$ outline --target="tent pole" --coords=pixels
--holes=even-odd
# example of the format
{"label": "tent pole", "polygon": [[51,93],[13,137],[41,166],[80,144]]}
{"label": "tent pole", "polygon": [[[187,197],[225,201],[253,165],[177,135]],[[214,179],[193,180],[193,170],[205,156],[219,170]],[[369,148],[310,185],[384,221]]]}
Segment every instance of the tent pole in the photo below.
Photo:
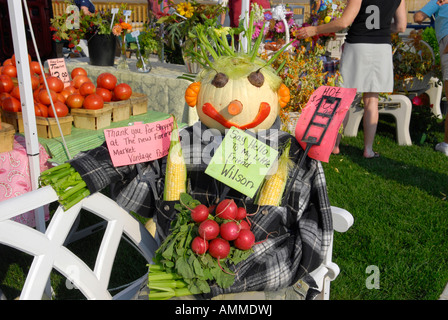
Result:
{"label": "tent pole", "polygon": [[[21,1],[8,0],[8,4],[14,51],[16,60],[18,84],[20,90],[22,113],[24,127],[24,131],[26,143],[26,149],[28,157],[32,190],[38,189],[38,179],[40,174],[39,145],[34,107],[33,94],[30,74],[30,67],[28,57],[28,52],[24,21]],[[36,217],[36,228],[44,233],[45,229],[45,224],[44,209],[36,209],[35,215]]]}

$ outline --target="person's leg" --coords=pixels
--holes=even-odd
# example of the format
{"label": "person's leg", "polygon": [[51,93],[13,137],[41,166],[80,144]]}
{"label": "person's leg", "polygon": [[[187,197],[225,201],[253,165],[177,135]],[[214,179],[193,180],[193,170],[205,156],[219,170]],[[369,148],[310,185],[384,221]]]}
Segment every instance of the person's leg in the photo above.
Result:
{"label": "person's leg", "polygon": [[375,156],[375,152],[373,150],[373,144],[376,132],[378,121],[379,114],[378,109],[378,93],[364,93],[363,97],[364,105],[363,127],[364,133],[364,148],[363,157],[370,158]]}
{"label": "person's leg", "polygon": [[[439,143],[435,146],[435,150],[443,153],[448,156],[448,115],[445,116],[445,121],[444,138],[443,142]],[[448,80],[445,80],[444,83],[445,96],[448,92]]]}
{"label": "person's leg", "polygon": [[[338,133],[336,140],[336,142],[334,148],[332,152],[334,154],[338,154],[340,153],[340,149],[339,147],[342,136],[341,133]],[[343,121],[342,126],[343,130],[345,128],[348,122],[349,114],[349,112],[348,111]]]}

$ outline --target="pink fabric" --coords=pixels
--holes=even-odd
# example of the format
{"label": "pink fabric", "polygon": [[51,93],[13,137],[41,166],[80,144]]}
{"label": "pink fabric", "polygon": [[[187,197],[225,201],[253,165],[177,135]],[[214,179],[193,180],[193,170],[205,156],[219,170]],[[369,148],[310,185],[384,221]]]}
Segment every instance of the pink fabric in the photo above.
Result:
{"label": "pink fabric", "polygon": [[[26,152],[25,137],[16,135],[14,139],[14,145],[12,151],[0,153],[0,201],[18,196],[32,190],[29,169],[28,157]],[[28,212],[12,218],[12,220],[25,224],[31,227],[36,227],[34,212]],[[39,145],[40,157],[40,168],[42,172],[51,166],[48,162],[49,157],[46,151],[42,145]],[[45,214],[45,220],[49,219],[48,207],[46,207]]]}

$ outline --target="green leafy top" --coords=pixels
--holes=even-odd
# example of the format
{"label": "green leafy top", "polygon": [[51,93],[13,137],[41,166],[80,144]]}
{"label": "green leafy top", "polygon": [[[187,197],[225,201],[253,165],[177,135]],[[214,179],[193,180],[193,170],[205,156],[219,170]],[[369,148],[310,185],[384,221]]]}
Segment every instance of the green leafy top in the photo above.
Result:
{"label": "green leafy top", "polygon": [[190,46],[186,51],[189,56],[195,61],[202,65],[203,69],[198,76],[199,81],[206,80],[215,74],[208,71],[212,70],[219,72],[223,72],[230,78],[235,79],[248,74],[259,69],[263,74],[271,87],[275,92],[280,86],[283,80],[277,75],[277,71],[272,68],[271,65],[281,53],[285,51],[292,42],[286,45],[275,53],[268,61],[264,60],[259,57],[259,48],[263,38],[263,29],[254,42],[248,41],[247,48],[247,52],[243,52],[235,43],[235,36],[239,34],[243,33],[247,39],[252,39],[252,35],[254,31],[254,11],[251,11],[247,30],[240,25],[238,28],[209,28],[203,25],[198,25],[189,32],[189,40],[197,42],[198,46]]}
{"label": "green leafy top", "polygon": [[[176,204],[175,208],[178,212],[177,216],[171,226],[171,233],[163,242],[156,252],[154,259],[155,263],[162,266],[166,272],[176,273],[183,278],[192,294],[208,293],[210,290],[209,282],[214,282],[222,288],[229,288],[233,283],[235,277],[227,264],[231,265],[235,265],[249,257],[253,250],[249,250],[245,251],[237,249],[231,246],[231,250],[229,256],[219,264],[217,260],[208,253],[202,255],[198,255],[193,252],[191,248],[191,242],[198,234],[198,225],[192,221],[189,208],[194,208],[201,203],[193,198],[189,195],[183,192],[180,199],[180,204]],[[220,218],[213,218],[219,223]],[[222,267],[226,272],[221,269]]]}

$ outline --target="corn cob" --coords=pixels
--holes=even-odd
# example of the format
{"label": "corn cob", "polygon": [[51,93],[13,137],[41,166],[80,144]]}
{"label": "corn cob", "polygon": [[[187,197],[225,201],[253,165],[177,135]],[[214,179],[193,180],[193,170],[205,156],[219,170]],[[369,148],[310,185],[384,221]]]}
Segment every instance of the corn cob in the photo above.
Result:
{"label": "corn cob", "polygon": [[293,164],[289,157],[290,146],[290,142],[289,140],[286,146],[285,146],[282,154],[277,162],[278,166],[272,168],[276,168],[277,170],[274,174],[268,175],[263,183],[262,188],[258,195],[257,204],[260,205],[267,205],[278,206],[282,198],[288,176],[289,170],[292,168]]}
{"label": "corn cob", "polygon": [[165,201],[176,201],[180,199],[180,194],[186,192],[186,167],[184,159],[182,154],[182,150],[181,145],[179,139],[179,134],[177,124],[174,118],[174,128],[171,134],[171,141],[169,151],[167,158],[166,169],[164,192],[163,197]]}

